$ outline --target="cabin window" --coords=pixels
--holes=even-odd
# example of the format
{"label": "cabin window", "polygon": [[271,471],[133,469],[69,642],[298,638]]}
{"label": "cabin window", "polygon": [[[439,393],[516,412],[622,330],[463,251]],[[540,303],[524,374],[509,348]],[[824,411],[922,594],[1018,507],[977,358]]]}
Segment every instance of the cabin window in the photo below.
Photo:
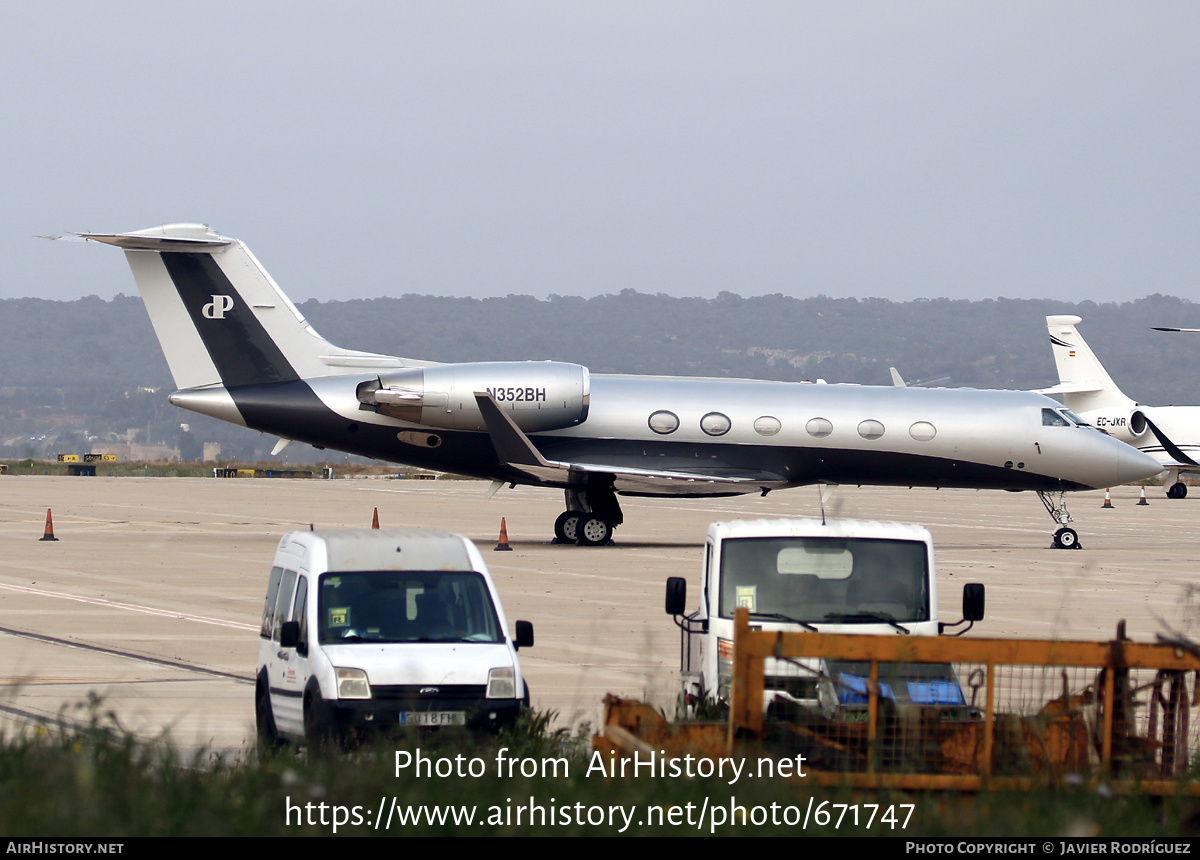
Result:
{"label": "cabin window", "polygon": [[931,423],[922,421],[912,424],[909,429],[910,436],[917,441],[929,441],[935,438],[936,434],[936,428]]}
{"label": "cabin window", "polygon": [[753,427],[756,432],[761,436],[770,437],[779,433],[781,429],[781,423],[777,418],[770,416],[762,416],[755,420]]}
{"label": "cabin window", "polygon": [[648,423],[649,428],[654,432],[663,435],[669,434],[675,431],[679,426],[679,418],[673,413],[669,411],[661,410],[653,413],[649,416]]}
{"label": "cabin window", "polygon": [[725,415],[718,412],[710,412],[702,417],[700,425],[703,432],[710,436],[720,436],[725,434],[731,429],[731,420]]}
{"label": "cabin window", "polygon": [[858,426],[859,435],[868,440],[874,440],[883,436],[885,432],[884,426],[880,421],[869,419],[861,422]]}
{"label": "cabin window", "polygon": [[823,438],[829,436],[833,431],[833,427],[832,422],[825,418],[817,417],[807,422],[806,427],[806,431],[812,436],[816,438]]}

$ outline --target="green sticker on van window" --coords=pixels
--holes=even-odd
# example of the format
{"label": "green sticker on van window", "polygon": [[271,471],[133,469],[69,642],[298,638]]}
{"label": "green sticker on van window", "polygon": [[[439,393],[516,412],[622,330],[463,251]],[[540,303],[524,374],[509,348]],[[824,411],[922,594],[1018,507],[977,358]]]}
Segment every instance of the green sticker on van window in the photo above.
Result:
{"label": "green sticker on van window", "polygon": [[757,586],[753,585],[747,586],[737,586],[735,600],[737,608],[744,608],[751,612],[756,612],[756,604]]}
{"label": "green sticker on van window", "polygon": [[329,617],[328,626],[332,628],[348,626],[350,617],[350,607],[337,607],[329,609]]}

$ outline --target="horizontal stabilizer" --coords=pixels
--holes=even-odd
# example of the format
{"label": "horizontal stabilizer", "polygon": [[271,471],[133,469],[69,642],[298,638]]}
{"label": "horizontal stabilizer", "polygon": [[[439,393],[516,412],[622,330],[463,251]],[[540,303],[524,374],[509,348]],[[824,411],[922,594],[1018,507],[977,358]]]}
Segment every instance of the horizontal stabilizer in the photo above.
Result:
{"label": "horizontal stabilizer", "polygon": [[1045,395],[1080,394],[1099,392],[1103,390],[1100,386],[1093,385],[1060,383],[1047,388],[1035,389],[1032,392]]}
{"label": "horizontal stabilizer", "polygon": [[108,244],[128,250],[146,250],[162,252],[205,253],[212,253],[215,249],[231,245],[233,240],[216,235],[205,225],[170,225],[179,232],[189,231],[194,235],[167,235],[163,228],[151,228],[151,230],[120,234],[83,233],[73,234],[82,238]]}

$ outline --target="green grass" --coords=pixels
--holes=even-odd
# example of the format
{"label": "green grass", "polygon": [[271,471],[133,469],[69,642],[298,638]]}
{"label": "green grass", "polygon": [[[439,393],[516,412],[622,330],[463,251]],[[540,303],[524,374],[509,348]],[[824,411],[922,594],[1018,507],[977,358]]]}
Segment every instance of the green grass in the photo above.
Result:
{"label": "green grass", "polygon": [[[610,809],[635,809],[627,835],[766,835],[770,834],[1054,837],[1075,835],[1164,837],[1195,834],[1200,807],[1193,801],[1113,797],[1094,792],[1045,790],[1024,795],[859,793],[852,795],[810,789],[801,781],[743,779],[733,786],[718,778],[607,777],[586,772],[592,760],[587,730],[550,730],[554,715],[534,712],[499,736],[479,736],[442,730],[411,733],[349,752],[311,756],[291,748],[272,756],[227,757],[207,752],[185,755],[165,740],[150,742],[134,738],[95,700],[82,706],[83,722],[42,725],[0,738],[0,831],[8,836],[315,835],[339,834],[360,835],[389,832],[371,827],[382,802],[408,810],[450,805],[475,808],[473,824],[420,824],[390,827],[391,835],[617,834],[624,820],[606,823]],[[694,820],[704,804],[726,811],[732,802],[768,816],[763,825],[686,825],[688,803]],[[832,814],[828,824],[770,824],[770,805],[793,806],[800,817],[810,808]],[[907,829],[877,821],[867,830],[868,803],[894,808],[903,824],[906,803],[915,805]],[[566,761],[567,775],[551,776],[520,776],[521,761],[528,770],[544,761]],[[651,807],[667,812],[675,806],[681,824],[645,823]],[[479,777],[436,776],[435,767],[470,769],[473,758]],[[528,820],[531,804],[554,813],[556,824]],[[512,777],[495,773],[501,749],[506,760],[517,760]],[[840,808],[834,804],[859,805],[857,827],[848,808],[840,829],[835,827]],[[412,773],[418,750],[432,775]],[[593,824],[575,822],[591,810]],[[397,755],[409,765],[397,771]]]}

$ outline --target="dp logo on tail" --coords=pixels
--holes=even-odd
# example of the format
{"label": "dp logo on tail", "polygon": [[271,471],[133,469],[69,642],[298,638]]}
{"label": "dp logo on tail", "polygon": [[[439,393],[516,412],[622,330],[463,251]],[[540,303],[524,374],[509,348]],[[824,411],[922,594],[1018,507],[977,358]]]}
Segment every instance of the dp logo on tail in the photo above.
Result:
{"label": "dp logo on tail", "polygon": [[212,295],[213,301],[204,305],[202,309],[203,316],[208,319],[224,319],[224,314],[233,308],[234,302],[232,296],[226,295]]}

